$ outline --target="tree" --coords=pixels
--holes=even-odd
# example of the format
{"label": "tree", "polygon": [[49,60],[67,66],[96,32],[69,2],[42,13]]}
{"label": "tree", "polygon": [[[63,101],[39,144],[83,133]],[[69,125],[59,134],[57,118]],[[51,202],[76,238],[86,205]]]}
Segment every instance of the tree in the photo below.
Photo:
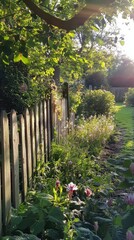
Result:
{"label": "tree", "polygon": [[132,60],[124,58],[122,58],[118,64],[109,77],[109,82],[111,86],[116,87],[134,87],[134,62]]}
{"label": "tree", "polygon": [[[75,16],[68,20],[62,20],[56,17],[49,14],[48,12],[44,11],[35,4],[34,3],[32,0],[23,0],[23,1],[28,7],[31,11],[42,19],[46,21],[45,22],[49,24],[57,27],[61,29],[64,29],[68,31],[73,30],[84,24],[86,20],[101,13],[101,8],[106,6],[107,4],[108,6],[112,3],[116,1],[113,0],[108,0],[110,1],[103,0],[101,1],[99,0],[94,3],[94,1],[87,1],[87,3],[83,5],[85,5]],[[63,8],[62,9],[63,11]]]}

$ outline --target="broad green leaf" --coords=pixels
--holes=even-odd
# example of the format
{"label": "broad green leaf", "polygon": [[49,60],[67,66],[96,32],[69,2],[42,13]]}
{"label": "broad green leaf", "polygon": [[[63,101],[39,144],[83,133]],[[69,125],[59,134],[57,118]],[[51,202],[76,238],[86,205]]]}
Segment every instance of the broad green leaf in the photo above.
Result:
{"label": "broad green leaf", "polygon": [[119,226],[121,227],[122,225],[122,217],[119,215],[117,215],[114,219],[114,225]]}
{"label": "broad green leaf", "polygon": [[30,64],[30,60],[22,55],[21,59],[23,63],[27,65]]}
{"label": "broad green leaf", "polygon": [[30,228],[30,232],[33,234],[38,235],[39,233],[43,233],[44,231],[45,222],[44,219],[40,219],[42,220],[37,220]]}
{"label": "broad green leaf", "polygon": [[14,62],[19,62],[21,59],[21,54],[17,54],[19,55],[14,56]]}
{"label": "broad green leaf", "polygon": [[9,36],[4,36],[4,40],[9,40]]}
{"label": "broad green leaf", "polygon": [[57,222],[60,223],[58,222],[62,223],[63,219],[63,214],[60,209],[61,208],[56,207],[52,207],[49,212],[49,217],[48,217],[50,221],[55,222]]}
{"label": "broad green leaf", "polygon": [[124,40],[120,40],[119,43],[120,41],[121,46],[124,46],[125,42]]}

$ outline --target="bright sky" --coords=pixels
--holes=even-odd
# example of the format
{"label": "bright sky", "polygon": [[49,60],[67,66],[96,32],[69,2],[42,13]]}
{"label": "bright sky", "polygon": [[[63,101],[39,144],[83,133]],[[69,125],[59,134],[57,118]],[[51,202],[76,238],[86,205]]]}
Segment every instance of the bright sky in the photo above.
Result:
{"label": "bright sky", "polygon": [[124,54],[130,58],[134,61],[134,20],[129,19],[127,22],[130,24],[126,25],[125,23],[126,21],[120,18],[122,17],[120,15],[117,21],[119,28],[120,26],[121,31],[121,35],[123,35],[125,40],[125,42],[124,46],[120,46],[120,48]]}

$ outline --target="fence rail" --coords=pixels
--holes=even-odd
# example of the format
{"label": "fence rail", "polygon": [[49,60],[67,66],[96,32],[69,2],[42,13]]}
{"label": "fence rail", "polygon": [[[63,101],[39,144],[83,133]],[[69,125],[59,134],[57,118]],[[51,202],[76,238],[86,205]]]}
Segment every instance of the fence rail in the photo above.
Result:
{"label": "fence rail", "polygon": [[[26,109],[24,113],[18,116],[15,110],[12,110],[10,114],[7,114],[6,111],[1,111],[0,118],[0,131],[1,135],[0,140],[0,164],[1,162],[0,169],[0,236],[6,229],[6,227],[10,220],[11,207],[18,208],[19,204],[25,200],[28,189],[32,187],[34,174],[39,161],[45,162],[49,160],[49,157],[54,127],[57,132],[58,139],[66,134],[66,124],[68,117],[68,102],[65,98],[58,100],[58,104],[54,102],[51,97],[51,99],[43,101],[35,106],[33,109]],[[58,107],[61,107],[60,118],[59,116]]]}

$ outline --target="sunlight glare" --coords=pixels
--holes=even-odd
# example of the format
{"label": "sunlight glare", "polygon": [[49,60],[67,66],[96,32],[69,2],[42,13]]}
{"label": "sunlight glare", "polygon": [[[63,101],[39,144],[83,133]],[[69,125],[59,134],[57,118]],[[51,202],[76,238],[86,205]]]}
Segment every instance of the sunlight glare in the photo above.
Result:
{"label": "sunlight glare", "polygon": [[122,19],[122,21],[119,17],[118,22],[118,24],[121,30],[121,34],[124,38],[125,42],[124,46],[121,46],[122,53],[132,60],[134,61],[134,21],[130,19],[128,19],[129,24],[127,24],[126,25],[125,20]]}

